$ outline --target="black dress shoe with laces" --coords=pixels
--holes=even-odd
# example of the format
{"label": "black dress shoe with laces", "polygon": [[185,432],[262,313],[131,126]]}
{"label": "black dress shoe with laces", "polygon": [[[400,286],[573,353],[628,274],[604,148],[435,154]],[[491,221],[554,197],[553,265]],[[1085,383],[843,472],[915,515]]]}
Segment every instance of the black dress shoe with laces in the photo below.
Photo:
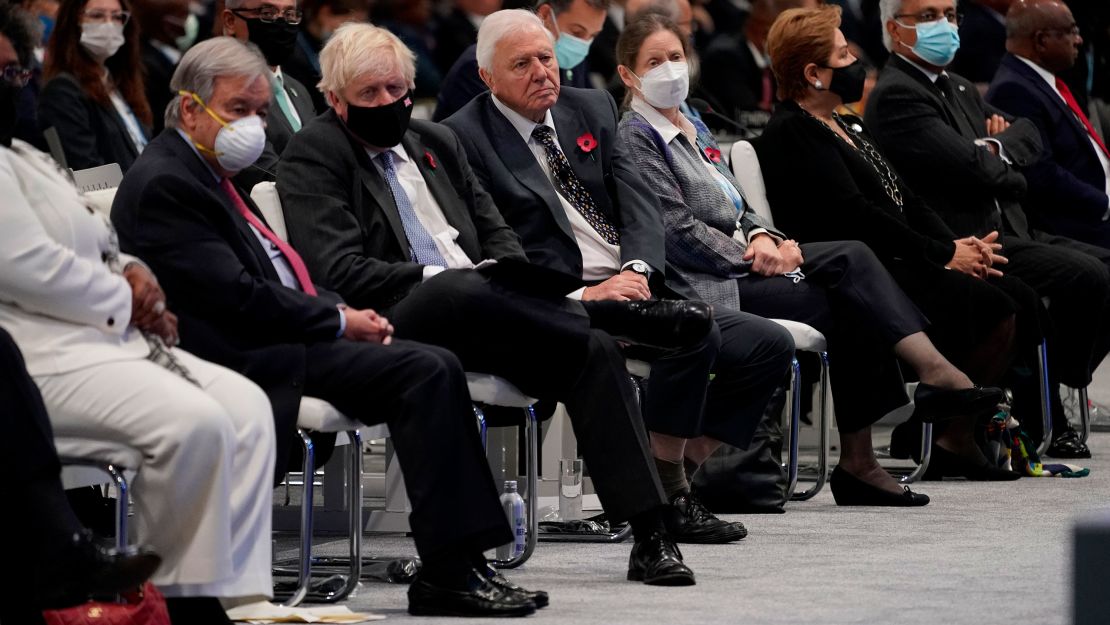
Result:
{"label": "black dress shoe with laces", "polygon": [[671,499],[674,514],[668,515],[667,530],[676,543],[707,544],[722,544],[740,540],[747,536],[747,529],[739,522],[732,523],[721,520],[711,513],[692,492],[680,492]]}
{"label": "black dress shoe with laces", "polygon": [[530,591],[519,586],[509,580],[496,569],[486,564],[479,571],[488,581],[499,588],[503,591],[509,593],[514,593],[525,598],[532,600],[537,609],[541,609],[549,605],[549,597],[547,592],[543,591]]}
{"label": "black dress shoe with laces", "polygon": [[133,547],[124,552],[99,546],[90,530],[84,530],[74,534],[50,573],[50,578],[38,595],[38,604],[45,609],[58,609],[83,603],[91,597],[110,597],[120,592],[135,589],[148,579],[161,563],[161,558],[147,547]]}
{"label": "black dress shoe with laces", "polygon": [[914,394],[914,416],[924,422],[937,422],[963,416],[977,416],[995,409],[998,403],[1003,400],[1004,394],[1001,388],[976,386],[965,389],[946,389],[919,382]]}
{"label": "black dress shoe with laces", "polygon": [[683,559],[678,547],[671,538],[655,531],[649,538],[635,543],[631,552],[627,579],[631,581],[641,581],[649,585],[672,586],[686,586],[695,584],[694,572],[683,563]]}
{"label": "black dress shoe with laces", "polygon": [[664,349],[682,349],[701,342],[712,329],[713,319],[712,309],[706,302],[677,300],[649,300],[645,301],[586,301],[582,303],[590,317],[592,327],[604,331],[620,341],[642,346]]}
{"label": "black dress shoe with laces", "polygon": [[408,612],[413,615],[420,616],[495,617],[518,617],[533,614],[537,607],[532,600],[514,592],[507,592],[473,570],[467,577],[465,589],[454,589],[436,585],[424,580],[420,575],[410,586],[408,592],[409,605]]}
{"label": "black dress shoe with laces", "polygon": [[914,507],[927,505],[930,500],[927,495],[915,493],[905,486],[902,493],[896,494],[870,484],[858,478],[837,466],[830,477],[830,487],[836,504],[840,506],[872,506],[895,507]]}
{"label": "black dress shoe with laces", "polygon": [[930,463],[922,479],[926,481],[940,481],[946,477],[962,477],[972,481],[1013,481],[1021,478],[1021,474],[993,466],[984,458],[979,462],[949,451],[935,444],[932,447]]}
{"label": "black dress shoe with laces", "polygon": [[1078,432],[1073,429],[1069,426],[1066,430],[1054,435],[1054,439],[1043,455],[1055,458],[1066,459],[1076,459],[1091,458],[1091,453],[1087,445],[1081,442]]}

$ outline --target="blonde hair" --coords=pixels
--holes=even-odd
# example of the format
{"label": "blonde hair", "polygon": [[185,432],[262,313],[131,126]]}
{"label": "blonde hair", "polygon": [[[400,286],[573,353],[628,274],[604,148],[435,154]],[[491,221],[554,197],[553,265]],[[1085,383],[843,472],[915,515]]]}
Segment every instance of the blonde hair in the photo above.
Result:
{"label": "blonde hair", "polygon": [[410,88],[414,88],[415,70],[415,55],[401,40],[388,30],[370,24],[350,22],[341,26],[327,42],[320,54],[321,79],[316,88],[323,92],[331,91],[338,94],[347,84],[360,75],[384,76],[395,67],[399,67]]}

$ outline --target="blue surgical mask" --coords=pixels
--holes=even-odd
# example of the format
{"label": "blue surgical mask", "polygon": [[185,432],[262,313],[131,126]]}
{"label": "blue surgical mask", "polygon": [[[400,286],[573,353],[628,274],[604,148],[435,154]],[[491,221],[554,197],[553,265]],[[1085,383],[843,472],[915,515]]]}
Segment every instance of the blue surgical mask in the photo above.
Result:
{"label": "blue surgical mask", "polygon": [[916,55],[929,64],[939,67],[945,67],[953,60],[960,46],[960,39],[957,25],[950,23],[945,17],[931,22],[917,23],[915,27],[917,38],[916,43],[911,49]]}
{"label": "blue surgical mask", "polygon": [[43,15],[39,15],[38,18],[43,28],[43,30],[41,42],[43,46],[46,46],[55,24],[55,20],[49,16]]}
{"label": "blue surgical mask", "polygon": [[582,63],[588,55],[592,40],[581,39],[572,35],[560,32],[554,13],[551,13],[551,20],[555,27],[557,39],[554,46],[557,62],[561,69],[568,70]]}

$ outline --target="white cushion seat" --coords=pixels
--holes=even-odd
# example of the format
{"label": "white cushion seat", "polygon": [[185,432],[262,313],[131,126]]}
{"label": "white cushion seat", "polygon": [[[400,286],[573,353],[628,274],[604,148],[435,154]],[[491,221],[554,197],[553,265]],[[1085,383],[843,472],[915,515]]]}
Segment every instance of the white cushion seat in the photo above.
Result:
{"label": "white cushion seat", "polygon": [[795,321],[782,319],[770,319],[789,331],[794,340],[797,351],[816,352],[822,352],[827,351],[827,342],[823,334],[807,324]]}

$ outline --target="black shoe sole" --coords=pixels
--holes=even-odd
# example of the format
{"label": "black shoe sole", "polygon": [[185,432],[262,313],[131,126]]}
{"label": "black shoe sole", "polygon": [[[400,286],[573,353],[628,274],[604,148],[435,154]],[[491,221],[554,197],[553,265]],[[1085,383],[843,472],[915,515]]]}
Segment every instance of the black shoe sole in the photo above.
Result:
{"label": "black shoe sole", "polygon": [[517,608],[493,611],[485,611],[454,609],[426,606],[414,606],[410,604],[408,608],[408,614],[415,616],[433,616],[482,618],[519,617],[528,616],[535,613],[536,608],[530,605]]}
{"label": "black shoe sole", "polygon": [[665,586],[677,587],[678,586],[691,586],[696,584],[695,578],[691,575],[682,572],[657,576],[650,579],[645,579],[642,573],[635,571],[629,570],[627,577],[628,581],[635,581],[642,582],[648,585]]}
{"label": "black shoe sole", "polygon": [[675,542],[685,544],[725,544],[739,541],[745,538],[748,533],[746,530],[736,530],[734,531],[725,531],[709,533],[701,535],[696,534],[688,535],[673,533],[672,537]]}

